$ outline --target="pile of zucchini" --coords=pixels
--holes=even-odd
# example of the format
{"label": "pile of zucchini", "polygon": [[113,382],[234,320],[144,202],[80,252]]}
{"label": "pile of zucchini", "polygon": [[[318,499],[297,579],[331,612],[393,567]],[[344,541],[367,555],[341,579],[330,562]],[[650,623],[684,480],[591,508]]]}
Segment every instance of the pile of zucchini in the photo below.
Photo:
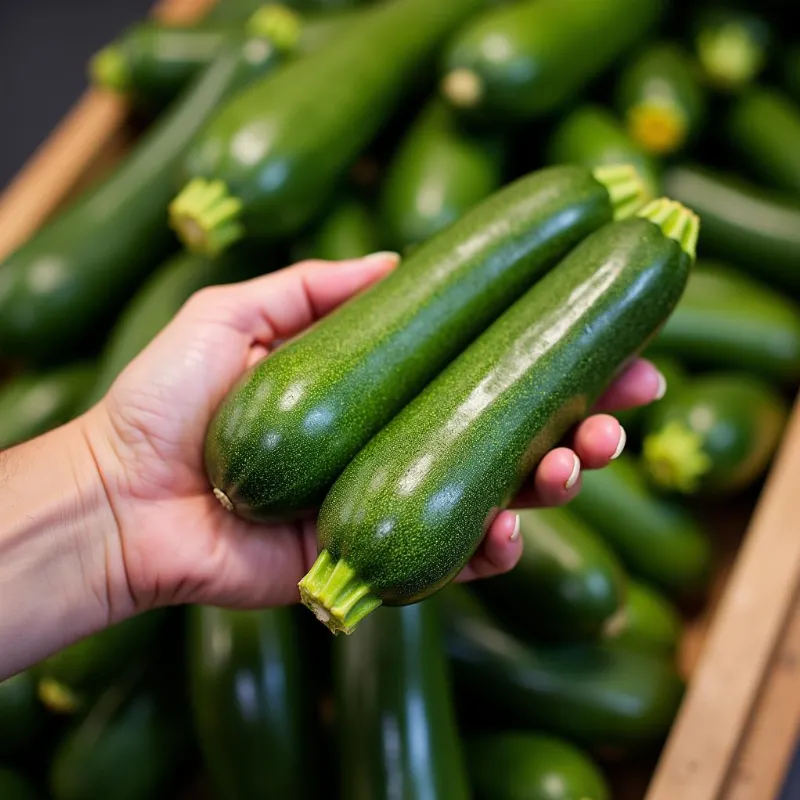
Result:
{"label": "pile of zucchini", "polygon": [[[609,800],[611,764],[655,757],[664,741],[685,690],[678,659],[683,628],[707,590],[714,563],[713,519],[724,503],[754,497],[777,449],[800,372],[800,41],[789,41],[782,4],[718,0],[315,0],[221,0],[194,25],[136,24],[92,58],[88,72],[96,87],[126,96],[147,127],[127,157],[0,264],[0,376],[0,449],[25,441],[84,413],[200,287],[251,278],[303,258],[346,259],[392,248],[404,258],[390,276],[254,366],[224,400],[209,428],[204,451],[210,489],[228,512],[261,522],[292,519],[318,508],[319,556],[298,588],[304,606],[247,612],[201,607],[153,611],[99,633],[0,683],[0,796],[5,800],[152,800],[156,798],[409,800]],[[565,507],[521,511],[522,561],[510,574],[465,585],[452,581],[545,453],[568,435],[631,357],[645,353],[666,377],[667,393],[649,407],[618,413],[628,437],[626,452],[601,471],[585,471],[579,496]]]}

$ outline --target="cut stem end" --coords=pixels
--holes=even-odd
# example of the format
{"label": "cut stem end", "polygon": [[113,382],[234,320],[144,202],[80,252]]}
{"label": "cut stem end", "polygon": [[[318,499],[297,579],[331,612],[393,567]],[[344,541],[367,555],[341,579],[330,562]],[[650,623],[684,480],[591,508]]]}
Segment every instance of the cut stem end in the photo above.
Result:
{"label": "cut stem end", "polygon": [[484,84],[479,75],[470,69],[458,68],[447,74],[442,81],[441,90],[444,97],[456,108],[469,109],[475,108],[483,98],[484,92]]}
{"label": "cut stem end", "polygon": [[633,165],[627,164],[617,164],[596,167],[592,172],[595,179],[603,185],[608,192],[613,210],[613,219],[618,220],[626,218],[634,214],[645,204],[649,197],[649,192],[643,179]]}
{"label": "cut stem end", "polygon": [[101,50],[92,57],[89,64],[89,77],[92,84],[98,87],[119,93],[126,93],[130,88],[130,74],[125,56],[119,48],[113,45],[109,45]]}
{"label": "cut stem end", "polygon": [[673,153],[681,148],[685,142],[688,128],[684,113],[674,103],[664,100],[644,102],[632,107],[627,113],[627,126],[631,136],[649,153],[661,156]]}
{"label": "cut stem end", "polygon": [[286,53],[293,51],[299,41],[302,25],[300,16],[289,8],[278,3],[270,3],[262,6],[252,14],[245,26],[246,35],[269,40],[279,52]]}
{"label": "cut stem end", "polygon": [[659,430],[646,436],[643,443],[643,462],[653,482],[658,486],[667,490],[691,494],[699,489],[701,480],[711,467],[711,458],[704,452],[702,437],[678,421],[672,421]]}
{"label": "cut stem end", "polygon": [[734,23],[730,23],[720,28],[701,32],[697,37],[696,46],[699,61],[710,83],[719,88],[727,90],[734,90],[751,82],[763,69],[765,61],[764,48],[758,43],[745,25]]}
{"label": "cut stem end", "polygon": [[649,220],[660,227],[665,236],[676,241],[684,251],[693,261],[696,257],[696,249],[700,226],[700,220],[695,213],[678,202],[665,197],[661,197],[651,202],[637,212],[638,216]]}

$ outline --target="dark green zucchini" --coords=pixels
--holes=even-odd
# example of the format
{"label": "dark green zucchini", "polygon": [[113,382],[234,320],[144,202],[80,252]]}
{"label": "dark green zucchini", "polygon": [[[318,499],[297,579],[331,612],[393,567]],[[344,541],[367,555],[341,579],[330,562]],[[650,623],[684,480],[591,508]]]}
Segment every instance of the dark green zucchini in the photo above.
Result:
{"label": "dark green zucchini", "polygon": [[96,370],[95,364],[80,362],[45,372],[21,374],[0,387],[0,450],[35,437],[69,421],[78,411],[95,378]]}
{"label": "dark green zucchini", "polygon": [[351,631],[361,618],[383,602],[400,606],[423,599],[450,581],[472,556],[491,520],[511,499],[545,454],[583,417],[620,369],[647,344],[677,303],[691,268],[699,224],[693,213],[672,201],[661,198],[626,220],[613,222],[592,233],[494,323],[363,448],[334,483],[321,508],[318,523],[319,557],[300,585],[302,600],[332,630]]}
{"label": "dark green zucchini", "polygon": [[[666,387],[665,397],[672,395],[686,379],[686,372],[682,364],[672,357],[652,353],[653,348],[651,343],[645,354],[648,360],[660,371],[666,382]],[[640,406],[613,413],[626,431],[626,435],[630,437],[632,434],[638,438],[644,419],[649,411],[663,401],[664,397],[645,406]],[[688,281],[691,283],[694,273],[694,269]],[[678,306],[684,301],[685,292]]]}
{"label": "dark green zucchini", "polygon": [[298,261],[310,258],[337,261],[363,257],[382,250],[382,236],[376,216],[363,200],[353,196],[346,196],[337,202],[323,220],[313,231],[310,236],[300,242],[294,250],[294,260]]}
{"label": "dark green zucchini", "polygon": [[583,90],[652,28],[661,17],[662,3],[656,0],[525,0],[505,7],[489,10],[454,36],[444,53],[441,92],[446,101],[463,113],[489,120],[494,124],[532,119],[557,111],[575,99]]}
{"label": "dark green zucchini", "polygon": [[800,377],[800,306],[780,293],[721,262],[698,261],[680,303],[648,351],[677,358],[691,366],[706,368],[727,368],[756,373],[768,379],[784,382],[796,382]]}
{"label": "dark green zucchini", "polygon": [[576,645],[527,646],[500,628],[497,622],[461,587],[452,585],[436,599],[444,610],[446,648],[451,662],[457,691],[471,707],[462,710],[467,716],[478,708],[488,711],[491,718],[488,723],[555,734],[587,747],[604,751],[629,752],[646,750],[660,743],[669,729],[683,694],[683,684],[674,666],[661,656],[603,643]]}
{"label": "dark green zucchini", "polygon": [[552,508],[519,511],[523,554],[517,566],[507,574],[474,583],[475,592],[506,627],[523,639],[573,641],[595,638],[619,611],[625,601],[626,575],[617,557],[596,533],[567,509]]}
{"label": "dark green zucchini", "polygon": [[142,280],[175,245],[167,224],[166,210],[174,188],[174,170],[189,142],[227,95],[271,69],[281,60],[275,47],[262,40],[253,39],[224,51],[154,124],[112,176],[82,196],[0,265],[0,351],[20,357],[55,357],[69,352],[99,329],[110,324],[114,316]]}
{"label": "dark green zucchini", "polygon": [[24,671],[0,682],[0,759],[14,755],[26,749],[34,743],[43,726],[44,711],[37,695],[36,680],[30,671]]}
{"label": "dark green zucchini", "polygon": [[649,46],[627,65],[620,76],[617,88],[617,103],[630,134],[647,152],[661,156],[671,155],[685,148],[700,129],[704,121],[706,99],[690,55],[675,42],[659,42]]}
{"label": "dark green zucchini", "polygon": [[36,800],[38,794],[28,780],[20,774],[9,769],[0,767],[0,797],[3,800]]}
{"label": "dark green zucchini", "polygon": [[437,608],[430,602],[399,609],[383,609],[364,623],[357,636],[339,639],[335,644],[335,666],[337,734],[341,756],[341,797],[351,800],[439,800],[466,800],[470,797],[460,737],[456,725],[448,668],[443,648]]}
{"label": "dark green zucchini", "polygon": [[665,174],[664,183],[667,194],[692,208],[702,218],[703,232],[700,255],[727,259],[746,268],[755,277],[789,291],[796,297],[800,297],[800,204],[789,197],[770,192],[737,178],[698,167],[685,166],[671,169]]}
{"label": "dark green zucchini", "polygon": [[[223,106],[201,136],[194,142],[183,161],[183,174],[188,184],[170,206],[170,221],[188,249],[214,255],[244,236],[269,240],[294,235],[320,212],[346,172],[412,86],[441,41],[482,5],[485,0],[389,0],[364,13],[340,36],[319,51],[294,61],[272,79],[256,82]],[[319,87],[325,86],[323,101]]]}
{"label": "dark green zucchini", "polygon": [[390,246],[400,251],[421,244],[460,218],[465,213],[499,188],[502,182],[505,150],[505,143],[501,137],[478,134],[465,130],[451,110],[435,98],[423,110],[413,125],[388,169],[381,197],[382,217]]}
{"label": "dark green zucchini", "polygon": [[783,59],[781,75],[781,86],[796,102],[800,102],[800,44],[794,44],[787,47]]}
{"label": "dark green zucchini", "polygon": [[637,206],[643,189],[629,166],[600,168],[599,178],[586,168],[569,166],[540,170],[502,189],[417,250],[396,271],[367,292],[339,308],[306,333],[285,345],[246,374],[221,404],[208,431],[205,453],[207,472],[218,499],[240,515],[257,520],[293,517],[319,505],[332,483],[357,452],[456,355],[535,281],[584,237],[614,217],[627,214]]}
{"label": "dark green zucchini", "polygon": [[782,397],[771,385],[752,375],[741,373],[719,373],[701,376],[685,383],[677,393],[654,410],[645,424],[643,447],[643,463],[652,483],[660,489],[691,495],[699,492],[730,493],[745,489],[764,473],[778,444],[788,416],[788,409]]}
{"label": "dark green zucchini", "polygon": [[195,729],[216,796],[220,800],[244,800],[248,798],[294,798],[302,800],[316,796],[312,790],[314,772],[306,761],[314,745],[308,712],[310,708],[303,678],[302,660],[292,610],[287,608],[246,611],[227,610],[208,607],[192,607],[191,612],[189,651],[189,677]]}
{"label": "dark green zucchini", "polygon": [[567,741],[546,734],[527,732],[507,732],[472,736],[467,743],[468,764],[475,800],[611,800],[610,790],[602,772],[589,756]]}
{"label": "dark green zucchini", "polygon": [[636,461],[624,454],[601,470],[584,471],[580,493],[568,507],[595,529],[613,548],[631,572],[661,588],[673,596],[695,595],[704,588],[708,579],[711,565],[711,546],[707,534],[689,512],[681,506],[659,497],[648,487],[643,472]]}

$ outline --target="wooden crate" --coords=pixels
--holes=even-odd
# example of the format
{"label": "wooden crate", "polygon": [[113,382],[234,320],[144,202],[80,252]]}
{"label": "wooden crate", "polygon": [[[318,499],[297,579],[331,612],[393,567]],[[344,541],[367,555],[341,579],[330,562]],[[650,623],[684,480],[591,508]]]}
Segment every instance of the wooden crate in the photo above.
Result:
{"label": "wooden crate", "polygon": [[[722,547],[718,568],[707,607],[688,625],[680,654],[681,668],[690,681],[687,693],[656,769],[632,769],[621,778],[618,796],[651,800],[776,800],[800,731],[800,472],[800,404],[798,400],[779,453],[752,516],[749,507],[720,514],[713,524]],[[83,187],[102,176],[122,156],[131,143],[130,109],[116,95],[89,89],[0,197],[0,259],[5,257]],[[161,0],[152,13],[161,20],[178,22],[200,17],[215,0]]]}

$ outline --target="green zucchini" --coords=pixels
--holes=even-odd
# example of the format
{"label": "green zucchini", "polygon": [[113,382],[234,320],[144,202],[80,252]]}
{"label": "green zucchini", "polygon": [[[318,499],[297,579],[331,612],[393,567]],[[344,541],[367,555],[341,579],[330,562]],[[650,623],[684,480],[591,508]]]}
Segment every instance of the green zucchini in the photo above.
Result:
{"label": "green zucchini", "polygon": [[[671,397],[686,380],[686,372],[682,364],[671,357],[653,353],[653,347],[651,343],[645,354],[648,360],[659,370],[666,380],[667,389],[665,395]],[[640,406],[613,413],[625,430],[628,437],[639,434],[645,417],[649,411],[663,401],[664,397],[645,406]],[[689,278],[689,283],[691,283],[694,273],[694,269]],[[684,302],[685,292],[677,308]]]}
{"label": "green zucchini", "polygon": [[464,129],[450,109],[435,98],[423,110],[411,128],[389,168],[384,184],[381,200],[382,216],[390,246],[401,251],[421,244],[460,218],[466,212],[497,190],[502,183],[505,145],[503,139],[496,136],[478,135]]}
{"label": "green zucchini", "polygon": [[221,800],[267,797],[304,799],[313,797],[311,782],[314,773],[305,761],[313,745],[302,664],[292,610],[287,608],[246,611],[227,610],[209,607],[192,607],[191,612],[189,651],[189,677],[195,729],[216,796]]}
{"label": "green zucchini", "polygon": [[[219,0],[209,11],[203,22],[241,23],[246,20],[263,4],[265,0]],[[316,11],[330,11],[365,5],[373,0],[280,0],[282,5],[305,12]]]}
{"label": "green zucchini", "polygon": [[662,156],[671,155],[685,148],[697,133],[704,122],[706,99],[690,55],[674,42],[659,42],[650,45],[628,64],[620,76],[617,88],[617,103],[630,134],[647,152]]}
{"label": "green zucchini", "polygon": [[28,780],[20,774],[9,769],[0,767],[0,797],[3,800],[36,800],[38,794]]}
{"label": "green zucchini", "polygon": [[486,1],[482,0],[390,0],[365,13],[329,45],[290,64],[272,79],[256,82],[227,103],[189,149],[181,170],[188,183],[170,207],[170,222],[188,248],[214,256],[244,236],[266,239],[282,238],[296,233],[320,212],[349,167],[389,117],[443,39]]}
{"label": "green zucchini", "polygon": [[687,166],[673,168],[665,174],[664,183],[667,194],[692,208],[703,221],[703,239],[701,245],[701,255],[727,259],[745,268],[755,277],[791,292],[796,298],[800,296],[800,203],[784,195],[766,191],[739,178],[702,168]]}
{"label": "green zucchini", "polygon": [[746,488],[764,473],[778,444],[788,416],[787,404],[771,385],[752,375],[741,373],[720,373],[701,376],[685,383],[669,401],[662,403],[647,419],[643,444],[643,463],[653,484],[661,489],[691,495],[699,492],[732,493]]}
{"label": "green zucchini", "polygon": [[0,350],[21,357],[55,357],[70,351],[101,326],[110,325],[115,313],[140,283],[174,245],[166,220],[166,211],[174,186],[174,170],[189,141],[218,107],[223,98],[257,76],[271,70],[280,60],[277,50],[266,41],[253,39],[226,50],[207,68],[165,114],[157,120],[111,177],[86,193],[0,265]]}
{"label": "green zucchini", "polygon": [[353,196],[346,196],[336,203],[323,220],[308,237],[300,242],[294,250],[294,260],[298,261],[310,258],[337,261],[364,257],[382,249],[382,236],[376,216],[363,200]]}
{"label": "green zucchini", "polygon": [[16,754],[32,745],[42,729],[44,716],[43,709],[37,695],[35,678],[30,671],[24,671],[4,680],[0,681],[0,759]]}
{"label": "green zucchini", "polygon": [[560,110],[572,101],[607,68],[655,26],[662,14],[662,3],[658,0],[526,0],[491,10],[461,29],[444,52],[441,92],[448,103],[468,115],[491,120],[494,125],[532,119]]}
{"label": "green zucchini", "polygon": [[673,596],[694,595],[704,588],[709,577],[711,562],[710,541],[705,531],[685,508],[658,496],[649,488],[643,473],[637,462],[624,454],[601,470],[583,472],[581,491],[568,507],[595,529],[612,546],[631,573],[654,584]]}
{"label": "green zucchini", "polygon": [[581,105],[565,117],[552,133],[547,150],[547,161],[552,164],[576,164],[591,168],[602,166],[628,163],[634,166],[646,185],[651,199],[661,195],[661,168],[657,161],[640,146],[627,132],[619,120],[609,110],[597,105]]}
{"label": "green zucchini", "polygon": [[437,598],[443,609],[445,624],[445,640],[458,695],[465,697],[470,707],[462,710],[467,715],[477,707],[490,711],[495,716],[487,722],[492,726],[498,719],[503,726],[542,731],[564,737],[582,746],[605,751],[629,752],[645,750],[660,742],[669,729],[683,694],[683,684],[673,664],[659,656],[605,643],[527,646],[499,627],[495,619],[461,587],[452,585]]}
{"label": "green zucchini", "polygon": [[505,732],[474,736],[467,741],[468,766],[476,800],[611,800],[610,790],[602,772],[589,756],[567,741],[546,734],[529,732]]}
{"label": "green zucchini", "polygon": [[79,362],[64,367],[56,368],[46,372],[21,374],[0,386],[0,450],[35,437],[69,421],[78,412],[84,397],[91,387],[96,371],[94,364]]}
{"label": "green zucchini", "polygon": [[629,166],[602,168],[597,177],[582,167],[559,167],[538,171],[501,190],[416,251],[398,269],[372,289],[336,310],[305,334],[285,345],[246,374],[227,396],[210,424],[205,451],[207,472],[217,497],[225,506],[248,518],[259,520],[293,517],[319,505],[332,483],[360,449],[453,358],[541,275],[590,232],[638,205],[642,187]]}
{"label": "green zucchini", "polygon": [[449,675],[443,647],[437,608],[430,602],[399,609],[383,609],[367,621],[356,637],[339,639],[335,644],[334,670],[336,687],[337,738],[341,755],[341,797],[351,800],[433,800],[446,797],[450,800],[466,800],[470,797],[460,737],[456,725]]}
{"label": "green zucchini", "polygon": [[362,449],[335,482],[322,505],[318,521],[319,557],[300,585],[302,599],[331,630],[351,631],[361,618],[383,602],[393,605],[413,603],[433,593],[452,579],[471,557],[493,517],[507,504],[541,459],[590,409],[612,378],[655,334],[681,296],[691,265],[698,231],[697,217],[675,202],[661,198],[626,220],[612,222],[592,233],[494,323]]}
{"label": "green zucchini", "polygon": [[698,261],[680,303],[650,348],[650,352],[679,358],[688,365],[706,368],[727,368],[756,373],[768,379],[793,383],[800,379],[800,305],[780,293],[721,262]]}
{"label": "green zucchini", "polygon": [[800,44],[796,43],[787,47],[783,59],[781,71],[781,86],[796,102],[800,102]]}
{"label": "green zucchini", "polygon": [[600,537],[566,508],[548,508],[519,512],[523,554],[517,566],[506,574],[473,584],[481,599],[506,627],[522,638],[571,641],[595,638],[623,606],[626,589],[626,575],[616,556]]}

